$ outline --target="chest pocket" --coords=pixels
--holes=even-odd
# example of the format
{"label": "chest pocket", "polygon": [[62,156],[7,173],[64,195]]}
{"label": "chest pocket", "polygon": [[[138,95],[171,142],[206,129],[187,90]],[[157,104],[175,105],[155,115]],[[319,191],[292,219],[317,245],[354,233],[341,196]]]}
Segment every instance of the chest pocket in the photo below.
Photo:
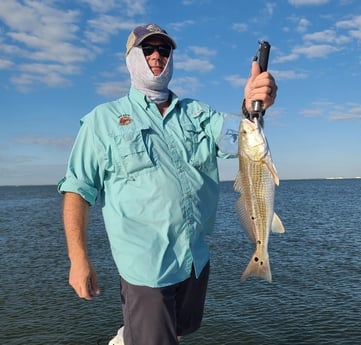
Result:
{"label": "chest pocket", "polygon": [[154,157],[151,156],[151,146],[149,138],[149,128],[144,128],[142,129],[136,129],[119,134],[114,136],[114,159],[116,163],[118,173],[119,173],[124,177],[128,177],[133,174],[139,174],[155,167],[154,161]]}
{"label": "chest pocket", "polygon": [[184,134],[189,152],[189,163],[199,170],[203,171],[213,167],[216,163],[215,154],[215,148],[210,137],[208,137],[205,131],[200,124],[187,123],[183,125]]}

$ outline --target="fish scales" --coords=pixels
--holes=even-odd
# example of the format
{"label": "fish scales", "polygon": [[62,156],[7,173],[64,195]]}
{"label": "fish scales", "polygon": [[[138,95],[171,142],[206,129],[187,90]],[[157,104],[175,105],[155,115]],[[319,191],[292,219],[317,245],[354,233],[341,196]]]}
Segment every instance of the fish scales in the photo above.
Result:
{"label": "fish scales", "polygon": [[261,277],[270,282],[272,278],[269,260],[268,247],[269,235],[271,231],[278,232],[285,232],[282,223],[278,217],[274,212],[274,205],[275,185],[279,183],[277,172],[272,160],[268,144],[262,127],[255,118],[253,122],[245,118],[240,125],[239,138],[239,170],[235,180],[234,189],[241,193],[236,205],[241,225],[249,237],[255,244],[255,251],[246,269],[242,275],[242,281],[253,275]]}

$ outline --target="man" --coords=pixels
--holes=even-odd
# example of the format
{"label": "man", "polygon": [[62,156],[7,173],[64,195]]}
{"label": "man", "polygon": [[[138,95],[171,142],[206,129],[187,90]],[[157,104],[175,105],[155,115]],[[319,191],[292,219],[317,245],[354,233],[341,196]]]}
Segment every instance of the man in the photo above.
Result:
{"label": "man", "polygon": [[[200,326],[202,317],[209,271],[209,250],[204,237],[212,232],[216,210],[219,188],[217,157],[233,157],[218,146],[227,125],[230,115],[212,110],[209,106],[191,99],[180,99],[167,88],[173,72],[173,54],[176,44],[166,31],[153,23],[135,28],[129,37],[126,46],[126,61],[131,79],[131,87],[128,95],[115,101],[100,105],[84,117],[69,160],[66,176],[59,183],[59,189],[64,195],[63,217],[70,261],[69,282],[79,297],[89,300],[99,293],[96,275],[87,253],[86,238],[89,205],[93,205],[100,193],[104,220],[113,256],[121,278],[121,292],[124,326],[110,344],[143,345],[177,345],[180,337],[196,331]],[[257,63],[253,63],[251,76],[246,86],[243,111],[247,116],[253,100],[261,100],[265,109],[273,104],[277,89],[273,77],[267,72],[261,73]]]}

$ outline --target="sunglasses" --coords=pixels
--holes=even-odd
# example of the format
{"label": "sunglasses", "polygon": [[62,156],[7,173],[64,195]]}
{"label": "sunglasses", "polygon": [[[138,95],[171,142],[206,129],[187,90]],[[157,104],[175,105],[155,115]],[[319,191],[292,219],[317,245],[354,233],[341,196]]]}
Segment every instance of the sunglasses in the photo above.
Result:
{"label": "sunglasses", "polygon": [[157,50],[159,54],[163,57],[169,57],[171,51],[171,47],[170,47],[166,45],[156,45],[146,44],[141,46],[143,53],[146,56],[148,56],[154,53],[155,50]]}

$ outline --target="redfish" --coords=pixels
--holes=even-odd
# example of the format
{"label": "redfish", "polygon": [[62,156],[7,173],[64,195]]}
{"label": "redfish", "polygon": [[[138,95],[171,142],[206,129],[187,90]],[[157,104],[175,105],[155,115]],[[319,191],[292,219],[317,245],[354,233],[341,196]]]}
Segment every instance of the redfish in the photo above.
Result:
{"label": "redfish", "polygon": [[264,133],[263,128],[257,118],[252,119],[254,120],[245,119],[241,121],[238,139],[239,170],[234,183],[234,190],[241,194],[236,204],[237,211],[241,225],[249,237],[255,244],[255,250],[249,263],[242,275],[240,279],[244,280],[251,276],[257,276],[271,282],[272,280],[268,249],[269,235],[271,231],[281,233],[285,231],[281,221],[274,211],[275,185],[279,185],[279,179],[277,171],[272,159],[268,143]]}

